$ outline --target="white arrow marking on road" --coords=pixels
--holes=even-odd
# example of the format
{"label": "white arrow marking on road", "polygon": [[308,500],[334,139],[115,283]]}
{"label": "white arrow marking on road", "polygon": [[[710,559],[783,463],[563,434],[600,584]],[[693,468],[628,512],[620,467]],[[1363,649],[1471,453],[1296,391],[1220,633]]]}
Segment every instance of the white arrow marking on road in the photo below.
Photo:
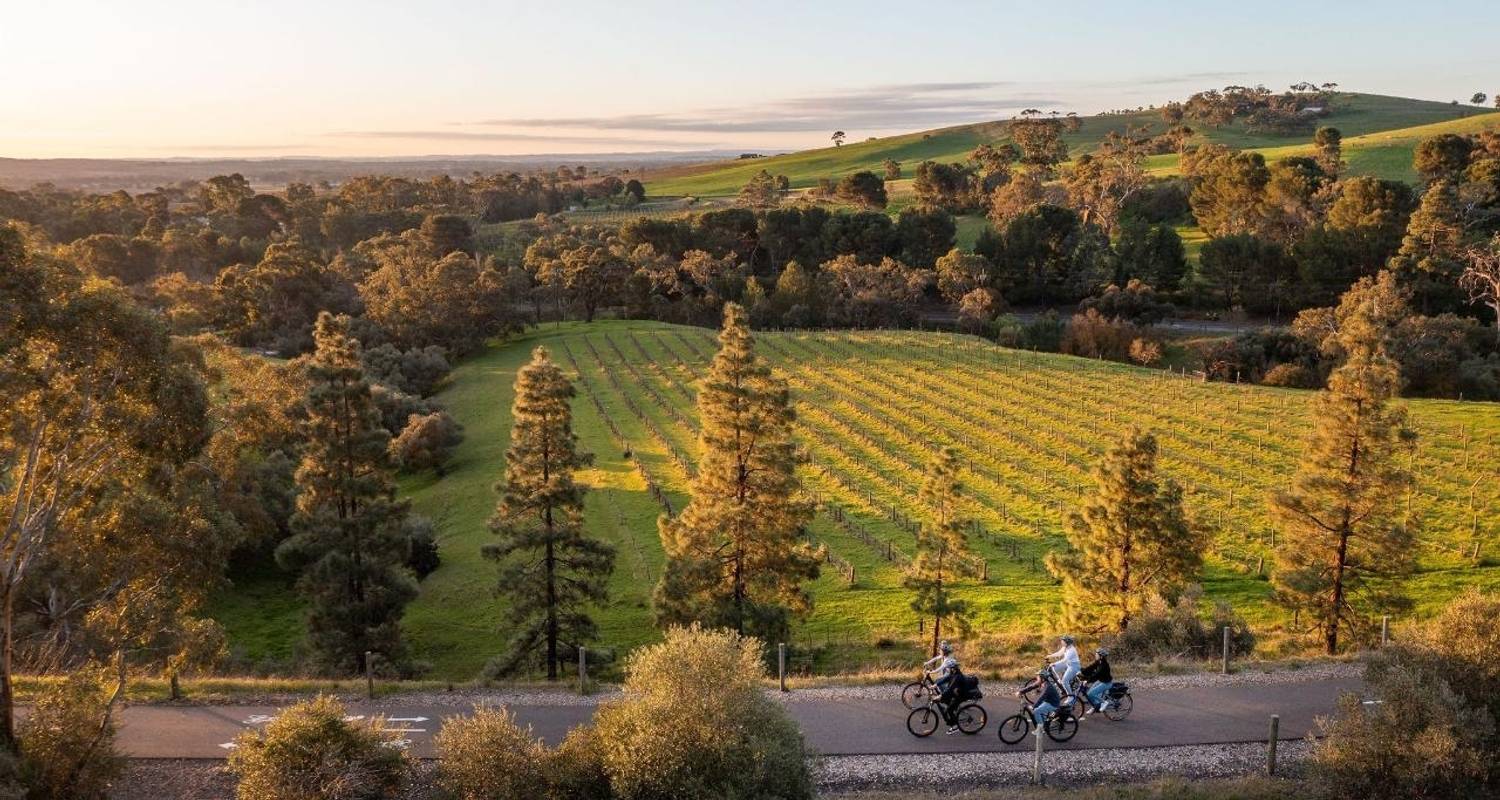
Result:
{"label": "white arrow marking on road", "polygon": [[426,733],[426,729],[420,728],[382,728],[382,732],[409,733]]}
{"label": "white arrow marking on road", "polygon": [[237,747],[236,743],[230,742],[218,744],[221,749],[231,750]]}
{"label": "white arrow marking on road", "polygon": [[386,717],[385,720],[392,722],[426,722],[429,718],[422,716],[407,718],[395,717]]}
{"label": "white arrow marking on road", "polygon": [[258,715],[253,715],[243,721],[243,724],[248,725],[252,725],[263,724],[271,721],[275,718],[274,715],[270,715],[256,714]]}
{"label": "white arrow marking on road", "polygon": [[1367,700],[1363,701],[1363,705],[1370,705],[1379,704],[1383,703],[1383,700]]}

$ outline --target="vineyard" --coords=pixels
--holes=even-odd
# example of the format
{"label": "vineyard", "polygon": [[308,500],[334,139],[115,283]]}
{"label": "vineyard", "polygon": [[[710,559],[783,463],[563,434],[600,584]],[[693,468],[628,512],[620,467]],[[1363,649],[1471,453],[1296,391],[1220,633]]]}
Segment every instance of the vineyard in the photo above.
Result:
{"label": "vineyard", "polygon": [[[1257,628],[1267,653],[1294,644],[1273,633],[1285,621],[1269,600],[1270,549],[1277,537],[1264,512],[1267,492],[1287,481],[1299,455],[1312,393],[1210,383],[1167,372],[999,348],[973,337],[915,332],[758,333],[757,349],[791,385],[797,406],[799,436],[809,455],[803,478],[819,509],[809,534],[830,552],[812,615],[795,634],[806,645],[836,644],[850,658],[917,640],[918,623],[899,584],[922,516],[914,501],[924,463],[943,445],[955,446],[965,460],[971,534],[982,578],[961,590],[977,607],[976,632],[989,635],[1044,629],[1057,589],[1042,565],[1045,553],[1062,545],[1062,520],[1091,489],[1090,469],[1104,449],[1132,424],[1157,433],[1165,470],[1185,487],[1190,515],[1215,533],[1204,584],[1208,600],[1227,600]],[[409,612],[405,627],[419,654],[446,677],[471,677],[500,644],[492,565],[478,557],[503,460],[513,373],[538,343],[577,379],[576,430],[597,461],[581,478],[592,487],[587,508],[589,529],[619,549],[609,605],[599,612],[604,647],[626,648],[653,638],[648,598],[663,564],[656,519],[684,507],[698,451],[694,387],[716,350],[715,331],[651,323],[605,322],[548,327],[463,364],[444,398],[469,435],[446,479],[409,482],[404,488],[417,509],[438,521],[444,562]],[[1412,583],[1420,614],[1429,612],[1469,584],[1500,588],[1500,483],[1500,414],[1493,404],[1413,400],[1409,405],[1420,437],[1406,456],[1416,476],[1404,506],[1419,533],[1421,570]]]}

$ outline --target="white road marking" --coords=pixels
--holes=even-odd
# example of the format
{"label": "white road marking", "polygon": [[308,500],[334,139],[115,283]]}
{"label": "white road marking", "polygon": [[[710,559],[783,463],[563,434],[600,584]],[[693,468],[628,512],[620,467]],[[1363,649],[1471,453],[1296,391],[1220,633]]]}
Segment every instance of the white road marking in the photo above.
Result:
{"label": "white road marking", "polygon": [[219,744],[219,747],[226,750],[231,750],[236,748],[237,744],[233,742],[228,742]]}
{"label": "white road marking", "polygon": [[243,721],[243,724],[248,725],[255,725],[268,723],[274,719],[276,715],[272,715],[256,714],[258,715],[253,715]]}
{"label": "white road marking", "polygon": [[386,717],[385,720],[392,722],[425,722],[430,719],[422,715],[417,717],[406,718],[396,717]]}

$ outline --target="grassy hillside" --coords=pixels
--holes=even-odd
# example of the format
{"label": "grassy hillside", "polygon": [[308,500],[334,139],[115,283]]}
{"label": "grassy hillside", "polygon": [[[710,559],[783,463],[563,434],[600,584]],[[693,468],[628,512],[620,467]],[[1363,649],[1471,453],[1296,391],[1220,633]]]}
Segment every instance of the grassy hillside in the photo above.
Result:
{"label": "grassy hillside", "polygon": [[[1155,430],[1163,443],[1165,468],[1188,488],[1191,514],[1216,530],[1205,584],[1209,598],[1232,601],[1257,627],[1267,654],[1285,641],[1273,631],[1283,621],[1256,569],[1270,538],[1263,497],[1287,479],[1306,429],[1308,393],[1193,381],[1116,364],[1005,350],[971,337],[913,332],[760,334],[760,351],[788,378],[799,406],[799,433],[815,461],[804,470],[807,484],[825,503],[810,531],[836,558],[816,585],[816,612],[795,634],[796,643],[820,651],[818,669],[850,668],[915,655],[917,626],[900,583],[902,558],[914,547],[907,519],[921,515],[914,503],[922,465],[941,444],[957,446],[971,465],[964,481],[974,497],[967,512],[981,525],[973,540],[988,564],[988,579],[962,590],[978,608],[975,648],[1009,652],[1009,643],[1031,638],[1056,603],[1056,587],[1035,564],[1060,543],[1061,518],[1089,488],[1089,470],[1104,447],[1132,423]],[[655,523],[664,506],[647,490],[646,477],[665,488],[668,503],[680,510],[689,484],[682,464],[697,458],[693,387],[716,348],[713,331],[654,323],[611,321],[546,327],[462,363],[442,398],[468,434],[445,479],[407,480],[402,493],[439,524],[443,564],[425,583],[404,624],[417,657],[432,663],[436,679],[470,679],[501,646],[500,603],[492,597],[494,566],[480,558],[507,442],[513,376],[535,345],[546,345],[570,373],[582,372],[575,412],[577,433],[598,461],[585,474],[589,530],[619,548],[609,604],[597,611],[604,647],[624,649],[653,639],[648,599],[663,562]],[[1422,573],[1414,580],[1421,611],[1429,611],[1468,584],[1500,591],[1500,567],[1492,566],[1500,538],[1500,485],[1480,479],[1500,455],[1500,417],[1494,405],[1441,401],[1409,403],[1422,436],[1411,512],[1420,525]],[[282,580],[269,575],[216,606],[237,651],[252,658],[284,657],[302,631]],[[1476,567],[1469,557],[1477,540],[1486,566]],[[851,525],[834,521],[835,504]]]}
{"label": "grassy hillside", "polygon": [[[877,139],[759,159],[722,162],[669,169],[652,174],[646,182],[651,196],[716,196],[734,194],[760,168],[788,176],[794,188],[814,186],[820,177],[836,177],[860,170],[872,170],[881,175],[884,159],[900,161],[908,179],[921,160],[962,161],[976,145],[1004,137],[1004,125],[995,121]],[[1340,94],[1331,115],[1319,123],[1339,127],[1345,136],[1346,157],[1352,173],[1407,180],[1414,178],[1410,168],[1412,149],[1418,139],[1441,132],[1469,132],[1500,125],[1500,112],[1413,99],[1364,94]],[[1192,125],[1200,130],[1194,141],[1218,142],[1240,149],[1262,150],[1277,158],[1311,149],[1306,137],[1273,136],[1248,132],[1241,121],[1218,129]],[[1082,129],[1064,136],[1074,155],[1094,149],[1109,131],[1121,131],[1128,125],[1145,125],[1158,132],[1165,127],[1156,111],[1083,118]],[[1158,174],[1175,173],[1178,157],[1174,154],[1150,158],[1149,167]]]}

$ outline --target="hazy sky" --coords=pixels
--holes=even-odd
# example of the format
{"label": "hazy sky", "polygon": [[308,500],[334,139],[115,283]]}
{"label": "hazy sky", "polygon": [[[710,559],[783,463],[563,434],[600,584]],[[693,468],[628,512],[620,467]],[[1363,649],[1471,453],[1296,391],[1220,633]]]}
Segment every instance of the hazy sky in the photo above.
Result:
{"label": "hazy sky", "polygon": [[1500,3],[1495,0],[1260,2],[897,2],[825,0],[737,2],[385,0],[198,0],[4,0],[0,30],[0,157],[391,155],[796,148],[824,144],[835,127],[854,138],[1009,116],[1027,106],[1085,113],[1161,102],[1227,83],[1338,82],[1342,88],[1443,100],[1500,92]]}

